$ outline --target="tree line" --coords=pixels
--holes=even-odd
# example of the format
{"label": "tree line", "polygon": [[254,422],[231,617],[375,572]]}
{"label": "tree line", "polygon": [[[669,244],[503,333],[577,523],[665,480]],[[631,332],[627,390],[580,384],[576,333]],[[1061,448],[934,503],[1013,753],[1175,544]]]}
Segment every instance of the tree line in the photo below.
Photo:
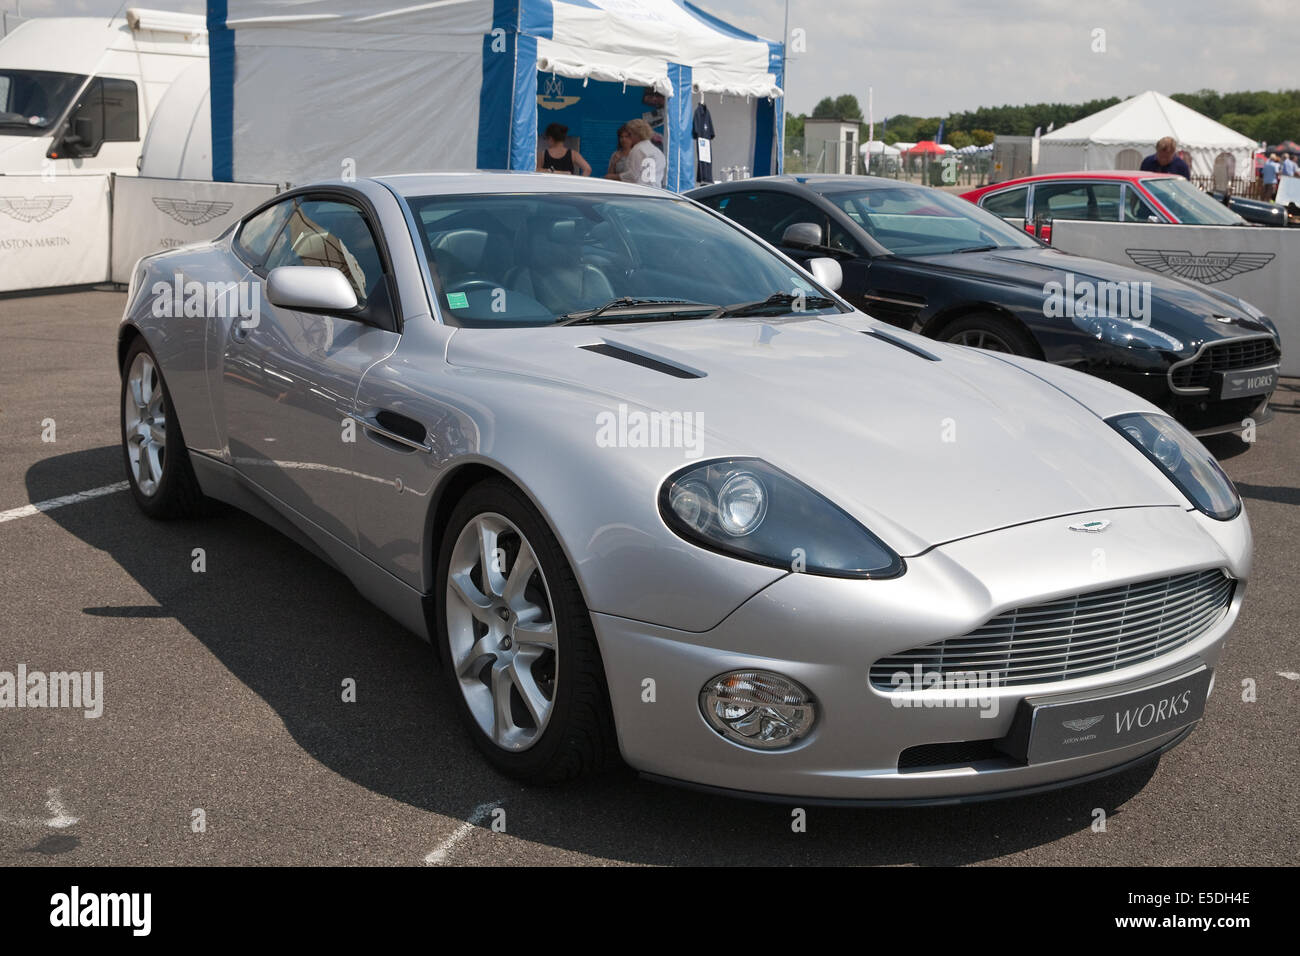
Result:
{"label": "tree line", "polygon": [[[974,110],[951,113],[944,117],[922,117],[900,114],[881,118],[875,125],[875,137],[887,143],[934,140],[943,121],[945,142],[957,148],[990,143],[996,135],[1033,135],[1036,129],[1059,128],[1123,101],[1113,96],[1077,104],[1044,103],[1015,106],[982,107]],[[1196,92],[1171,94],[1171,98],[1255,140],[1271,143],[1300,138],[1300,90],[1223,93],[1204,89]],[[824,98],[814,107],[811,118],[836,118],[861,121],[860,138],[866,140],[867,128],[859,102],[852,93]],[[796,140],[803,137],[803,125],[807,115],[786,114],[786,138]]]}

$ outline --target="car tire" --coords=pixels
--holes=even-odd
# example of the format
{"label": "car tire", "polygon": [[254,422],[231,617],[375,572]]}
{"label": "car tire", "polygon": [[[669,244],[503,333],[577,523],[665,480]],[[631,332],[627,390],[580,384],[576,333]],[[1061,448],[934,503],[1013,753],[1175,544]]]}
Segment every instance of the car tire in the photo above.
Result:
{"label": "car tire", "polygon": [[1009,319],[990,313],[971,313],[960,317],[944,327],[941,333],[942,340],[951,344],[966,345],[1001,353],[1036,358],[1041,354],[1031,335],[1022,327]]}
{"label": "car tire", "polygon": [[617,762],[618,751],[603,667],[589,611],[564,553],[538,510],[515,486],[502,479],[490,479],[471,488],[453,510],[437,556],[436,595],[436,641],[443,672],[456,706],[478,748],[499,771],[528,783],[553,786],[584,776]]}
{"label": "car tire", "polygon": [[204,512],[206,500],[197,481],[169,393],[157,361],[142,337],[136,337],[123,361],[120,412],[123,459],[129,486],[136,503],[147,516],[160,519],[197,517]]}

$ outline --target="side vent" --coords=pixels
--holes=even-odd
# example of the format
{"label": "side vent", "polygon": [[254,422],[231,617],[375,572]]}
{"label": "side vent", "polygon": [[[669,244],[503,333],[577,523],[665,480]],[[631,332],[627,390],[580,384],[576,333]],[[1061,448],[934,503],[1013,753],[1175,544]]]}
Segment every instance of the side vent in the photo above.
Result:
{"label": "side vent", "polygon": [[665,374],[676,378],[687,379],[697,379],[705,376],[693,370],[663,361],[608,343],[579,346],[585,350]]}
{"label": "side vent", "polygon": [[908,342],[877,330],[867,330],[862,333],[886,342],[896,347],[929,361],[940,362],[940,358],[932,353]]}

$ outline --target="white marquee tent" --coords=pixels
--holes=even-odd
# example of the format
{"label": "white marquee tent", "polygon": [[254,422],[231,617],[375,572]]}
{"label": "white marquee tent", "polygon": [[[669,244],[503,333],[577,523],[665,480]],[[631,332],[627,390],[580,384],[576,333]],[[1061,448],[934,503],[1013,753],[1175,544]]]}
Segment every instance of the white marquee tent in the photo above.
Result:
{"label": "white marquee tent", "polygon": [[1177,139],[1179,151],[1186,151],[1193,176],[1214,176],[1216,163],[1228,163],[1229,156],[1238,176],[1248,175],[1256,142],[1156,91],[1148,91],[1042,136],[1035,173],[1054,173],[1080,170],[1137,169],[1142,159],[1155,152],[1155,142],[1166,135]]}
{"label": "white marquee tent", "polygon": [[541,133],[552,121],[565,126],[601,175],[622,122],[640,116],[662,131],[669,189],[688,189],[695,183],[696,156],[691,120],[697,103],[707,102],[716,126],[715,163],[731,158],[763,174],[781,171],[783,46],[737,29],[685,0],[434,0],[412,4],[393,0],[207,0],[211,51],[211,140],[213,179],[280,182],[434,169],[534,169]]}

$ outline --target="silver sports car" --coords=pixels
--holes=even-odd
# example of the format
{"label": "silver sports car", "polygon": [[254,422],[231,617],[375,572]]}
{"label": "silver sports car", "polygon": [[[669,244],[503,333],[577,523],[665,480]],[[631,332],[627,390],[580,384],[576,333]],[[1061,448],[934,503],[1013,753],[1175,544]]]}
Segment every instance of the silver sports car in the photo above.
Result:
{"label": "silver sports car", "polygon": [[239,506],[286,532],[342,571],[370,601],[436,646],[447,685],[477,745],[498,769],[529,781],[555,784],[620,759],[645,775],[748,796],[861,803],[954,801],[1038,790],[1099,776],[1153,757],[1183,739],[1203,715],[1224,641],[1239,612],[1251,559],[1251,533],[1237,493],[1204,447],[1155,406],[1106,382],[1041,362],[935,342],[875,321],[835,295],[840,273],[833,259],[798,265],[718,213],[669,192],[612,182],[508,174],[438,174],[319,184],[279,194],[213,241],[143,258],[134,272],[119,341],[124,462],[136,501],[150,517],[194,515],[209,497]]}

